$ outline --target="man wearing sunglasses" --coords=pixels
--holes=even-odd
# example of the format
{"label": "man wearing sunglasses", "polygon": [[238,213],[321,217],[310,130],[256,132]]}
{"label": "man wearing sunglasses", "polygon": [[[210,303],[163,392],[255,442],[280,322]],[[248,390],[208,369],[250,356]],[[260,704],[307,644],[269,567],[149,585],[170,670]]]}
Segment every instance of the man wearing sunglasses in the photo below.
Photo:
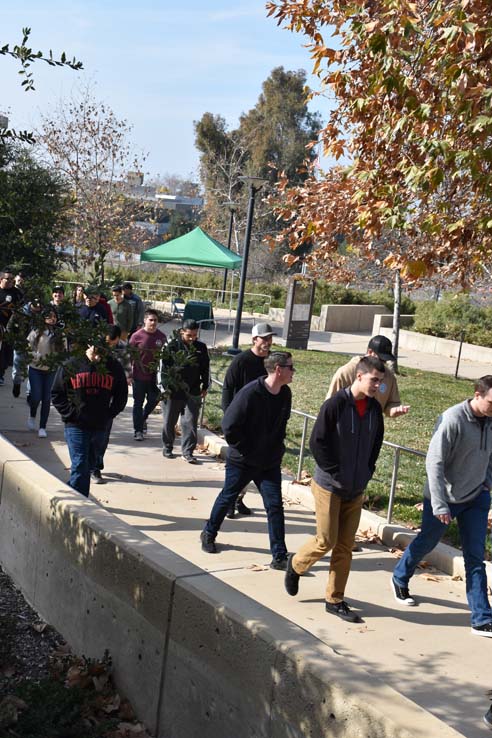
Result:
{"label": "man wearing sunglasses", "polygon": [[264,361],[267,377],[261,377],[242,388],[234,397],[223,418],[222,429],[229,446],[224,487],[215,501],[210,516],[200,537],[203,550],[208,553],[217,553],[215,540],[228,510],[235,505],[238,495],[249,482],[254,481],[261,494],[267,515],[272,560],[269,567],[284,571],[287,563],[287,551],[284,538],[285,532],[284,514],[281,490],[281,463],[285,448],[284,442],[287,422],[291,412],[291,391],[287,385],[291,383],[295,369],[289,352],[274,351]]}

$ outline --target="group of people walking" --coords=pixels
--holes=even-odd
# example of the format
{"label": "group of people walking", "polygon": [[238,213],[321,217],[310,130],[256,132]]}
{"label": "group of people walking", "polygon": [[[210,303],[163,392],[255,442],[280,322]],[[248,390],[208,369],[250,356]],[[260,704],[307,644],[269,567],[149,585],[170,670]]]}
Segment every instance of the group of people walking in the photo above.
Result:
{"label": "group of people walking", "polygon": [[[270,350],[273,332],[267,323],[253,328],[252,347],[234,358],[224,380],[222,400],[224,411],[222,428],[229,446],[224,485],[214,504],[201,535],[202,549],[208,553],[218,553],[216,539],[226,516],[251,513],[243,502],[244,487],[253,480],[262,496],[267,516],[272,559],[271,568],[285,570],[285,589],[291,597],[298,594],[301,579],[317,561],[330,552],[330,567],[325,596],[325,611],[349,622],[361,622],[360,614],[352,609],[345,598],[357,528],[359,524],[365,490],[374,473],[384,435],[384,417],[395,418],[408,414],[410,407],[401,403],[396,377],[387,363],[394,360],[391,343],[385,336],[374,336],[369,343],[366,355],[355,357],[335,373],[311,433],[310,448],[316,463],[311,486],[315,504],[316,532],[296,553],[288,555],[284,535],[284,517],[281,492],[281,463],[291,400],[290,387],[295,370],[291,353]],[[472,397],[445,411],[437,420],[426,460],[426,478],[421,529],[398,562],[389,583],[394,596],[400,607],[412,607],[418,604],[408,588],[419,562],[437,545],[453,518],[458,522],[465,565],[467,598],[471,613],[471,634],[492,638],[492,610],[489,603],[484,558],[492,479],[492,374],[476,380]]]}
{"label": "group of people walking", "polygon": [[[384,435],[384,416],[394,419],[409,412],[409,406],[401,404],[396,377],[386,363],[393,360],[391,341],[384,336],[373,336],[364,356],[355,357],[335,373],[311,433],[310,448],[316,463],[311,486],[316,511],[316,534],[294,554],[287,554],[281,487],[281,465],[292,399],[290,387],[296,372],[291,352],[271,350],[274,332],[267,322],[253,326],[251,347],[235,356],[227,370],[222,391],[223,431],[229,447],[225,470],[225,481],[201,533],[201,546],[208,553],[217,553],[216,539],[226,517],[252,514],[244,499],[247,484],[255,482],[266,509],[273,569],[285,571],[285,590],[294,597],[298,592],[301,578],[323,556],[331,551],[325,610],[351,623],[361,619],[344,598],[366,486],[374,474]],[[162,453],[166,459],[174,459],[176,424],[181,421],[181,455],[189,464],[196,464],[197,426],[200,406],[211,382],[207,346],[198,340],[198,324],[187,320],[170,341],[158,327],[159,314],[151,308],[146,310],[129,283],[112,288],[113,299],[105,303],[98,288],[75,289],[72,302],[82,319],[102,327],[101,340],[70,357],[65,325],[67,302],[62,285],[54,286],[50,304],[26,300],[20,279],[6,269],[0,276],[0,325],[3,336],[15,314],[25,316],[27,327],[29,429],[34,429],[40,404],[39,436],[46,437],[46,423],[51,402],[62,417],[71,461],[70,486],[87,497],[91,482],[103,483],[104,456],[114,419],[127,405],[128,385],[132,385],[134,441],[144,441],[149,416],[162,401]],[[462,542],[472,634],[492,637],[492,611],[488,598],[484,558],[492,479],[492,374],[476,381],[472,397],[445,411],[437,421],[426,458],[426,478],[421,529],[399,561],[390,580],[394,598],[405,608],[417,604],[409,589],[410,581],[421,559],[435,547],[453,518],[457,520]],[[0,351],[0,385],[8,365],[13,362],[13,395],[18,398],[22,379],[22,351],[12,351],[4,338]],[[65,352],[67,359],[57,367],[49,357]]]}

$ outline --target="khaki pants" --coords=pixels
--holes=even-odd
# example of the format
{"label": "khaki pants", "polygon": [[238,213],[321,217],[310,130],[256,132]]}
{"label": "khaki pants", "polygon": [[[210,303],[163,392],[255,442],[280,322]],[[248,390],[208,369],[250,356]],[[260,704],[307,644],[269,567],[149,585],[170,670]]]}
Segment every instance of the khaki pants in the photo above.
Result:
{"label": "khaki pants", "polygon": [[361,514],[363,494],[358,495],[355,499],[344,501],[337,495],[323,488],[312,479],[311,488],[315,502],[316,525],[317,529],[316,536],[310,539],[295,555],[292,562],[294,570],[299,574],[304,574],[315,563],[331,550],[330,569],[326,593],[326,600],[331,603],[337,603],[343,600],[346,585],[350,571],[352,556],[352,549]]}

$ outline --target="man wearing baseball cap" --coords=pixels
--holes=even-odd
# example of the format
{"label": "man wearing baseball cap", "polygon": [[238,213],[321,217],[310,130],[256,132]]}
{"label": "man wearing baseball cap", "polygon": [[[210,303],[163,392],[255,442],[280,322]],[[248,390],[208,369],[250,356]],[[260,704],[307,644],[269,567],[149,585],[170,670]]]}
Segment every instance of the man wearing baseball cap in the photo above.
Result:
{"label": "man wearing baseball cap", "polygon": [[[401,404],[396,377],[389,367],[385,367],[384,378],[376,393],[375,398],[380,404],[385,415],[392,418],[407,414],[411,406]],[[338,369],[333,377],[325,399],[333,397],[339,390],[352,385],[356,377],[356,368],[362,356],[355,356],[349,362]],[[371,338],[369,342],[366,355],[376,357],[384,362],[395,361],[390,340],[385,335],[376,335]]]}
{"label": "man wearing baseball cap", "polygon": [[[264,359],[269,355],[273,336],[277,335],[268,323],[258,323],[253,326],[252,333],[252,346],[234,357],[225,375],[222,391],[222,409],[225,414],[234,397],[242,387],[259,378],[268,376],[264,364]],[[251,515],[251,509],[244,504],[245,489],[238,496],[235,504],[227,512],[227,518],[233,518],[236,511],[243,515]]]}

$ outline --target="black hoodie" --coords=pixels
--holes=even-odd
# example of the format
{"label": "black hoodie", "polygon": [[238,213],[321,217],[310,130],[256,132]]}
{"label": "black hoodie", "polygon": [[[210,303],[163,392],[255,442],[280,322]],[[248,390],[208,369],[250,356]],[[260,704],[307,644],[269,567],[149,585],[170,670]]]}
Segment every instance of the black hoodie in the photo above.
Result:
{"label": "black hoodie", "polygon": [[234,397],[223,417],[222,428],[229,447],[228,460],[238,466],[256,467],[265,470],[280,465],[285,449],[284,442],[287,422],[290,416],[291,406],[291,389],[286,385],[282,386],[278,395],[273,395],[265,386],[265,378],[262,377],[246,385]]}
{"label": "black hoodie", "polygon": [[109,357],[96,363],[91,361],[86,357],[71,360],[57,370],[52,389],[51,396],[53,405],[57,409],[66,425],[78,427],[84,430],[104,430],[108,423],[125,408],[128,395],[128,389],[125,374],[120,364],[116,359]]}
{"label": "black hoodie", "polygon": [[353,499],[364,491],[373,474],[384,436],[384,422],[380,404],[373,398],[368,398],[367,408],[363,418],[359,416],[350,387],[339,391],[322,405],[313,429],[310,440],[310,448],[316,461],[314,479],[320,486],[333,492],[344,499]]}

